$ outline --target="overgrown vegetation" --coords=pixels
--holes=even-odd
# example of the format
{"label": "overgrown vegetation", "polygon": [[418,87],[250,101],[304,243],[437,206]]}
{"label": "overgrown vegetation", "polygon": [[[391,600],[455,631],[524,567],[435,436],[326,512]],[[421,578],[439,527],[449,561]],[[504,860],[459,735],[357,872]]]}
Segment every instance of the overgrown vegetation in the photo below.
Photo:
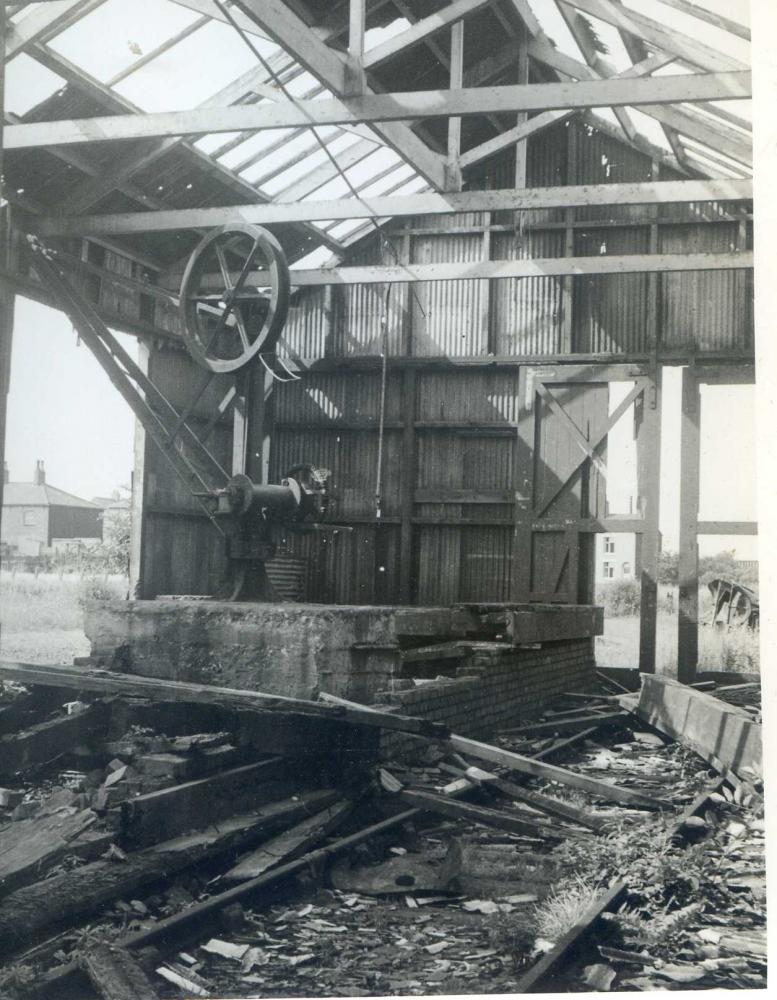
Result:
{"label": "overgrown vegetation", "polygon": [[620,617],[638,615],[640,611],[640,602],[641,588],[639,583],[633,579],[622,579],[600,585],[596,595],[596,603],[604,607],[606,617]]}
{"label": "overgrown vegetation", "polygon": [[124,599],[127,595],[128,580],[124,577],[107,575],[45,574],[12,573],[4,571],[0,576],[0,618],[4,631],[13,632],[77,630],[83,628],[83,606],[85,601],[97,599]]}

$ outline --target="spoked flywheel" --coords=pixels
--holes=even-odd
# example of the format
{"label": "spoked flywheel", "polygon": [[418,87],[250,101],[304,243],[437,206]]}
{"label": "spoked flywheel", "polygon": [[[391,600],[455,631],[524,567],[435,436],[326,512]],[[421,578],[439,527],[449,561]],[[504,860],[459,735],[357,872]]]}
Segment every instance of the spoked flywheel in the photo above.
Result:
{"label": "spoked flywheel", "polygon": [[282,247],[271,233],[260,227],[247,224],[233,223],[216,229],[203,238],[191,255],[183,277],[180,295],[184,340],[191,354],[203,368],[218,374],[235,372],[251,362],[258,354],[273,352],[287,317],[290,287],[289,270]]}

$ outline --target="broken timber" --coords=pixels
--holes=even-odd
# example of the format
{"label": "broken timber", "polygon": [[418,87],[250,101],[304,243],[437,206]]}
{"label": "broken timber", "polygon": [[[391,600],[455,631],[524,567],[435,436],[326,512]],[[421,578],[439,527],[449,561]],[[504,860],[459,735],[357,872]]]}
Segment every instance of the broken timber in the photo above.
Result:
{"label": "broken timber", "polygon": [[[271,839],[252,852],[241,859],[238,864],[223,875],[222,880],[230,882],[240,882],[257,877],[269,869],[284,861],[290,861],[311,848],[335,830],[353,810],[352,801],[339,799],[313,815],[305,818],[300,823]],[[332,792],[332,797],[336,800],[336,793]]]}
{"label": "broken timber", "polygon": [[558,829],[538,818],[536,823],[526,818],[515,816],[498,810],[456,800],[449,797],[418,789],[404,789],[397,796],[406,804],[454,818],[506,831],[510,833],[537,838],[555,837],[557,839],[577,835],[572,831]]}
{"label": "broken timber", "polygon": [[81,957],[81,963],[96,991],[103,1000],[157,1000],[157,994],[146,974],[134,958],[124,949],[114,944],[100,943],[86,949]]}
{"label": "broken timber", "polygon": [[594,713],[565,718],[560,718],[540,723],[527,724],[523,726],[500,730],[501,735],[542,736],[549,734],[562,733],[568,731],[575,732],[579,730],[622,721],[628,717],[628,712],[622,710],[598,714]]}
{"label": "broken timber", "polygon": [[[480,759],[501,764],[509,769],[587,791],[606,799],[626,805],[653,809],[672,808],[669,802],[649,797],[628,789],[509,751],[504,749],[455,734],[451,734],[448,738],[442,740],[449,749]],[[357,706],[357,704],[333,695],[319,695],[319,697],[340,706]],[[369,712],[377,711],[366,706],[358,706]]]}
{"label": "broken timber", "polygon": [[724,775],[739,777],[743,768],[760,769],[762,761],[762,727],[756,723],[740,708],[669,678],[643,674],[639,695],[623,696],[621,704],[632,711],[643,721],[692,749]]}
{"label": "broken timber", "polygon": [[92,705],[80,712],[63,716],[37,724],[20,733],[0,737],[0,777],[9,777],[33,766],[49,763],[58,757],[70,751],[106,727],[108,718],[101,705]]}
{"label": "broken timber", "polygon": [[317,791],[295,799],[273,804],[251,814],[220,821],[218,826],[192,833],[130,855],[120,864],[110,860],[102,860],[59,874],[16,891],[6,897],[0,910],[0,954],[11,953],[37,940],[46,929],[89,915],[117,898],[131,898],[144,888],[165,880],[176,873],[232,850],[245,850],[253,846],[267,834],[290,822],[298,822],[331,796],[331,791]]}
{"label": "broken timber", "polygon": [[398,731],[426,737],[442,737],[448,733],[446,727],[427,720],[382,712],[353,703],[322,704],[318,702],[291,698],[259,692],[160,679],[101,670],[87,670],[64,666],[33,665],[0,661],[0,677],[23,684],[132,696],[148,697],[157,701],[203,703],[231,709],[313,716],[319,718]]}
{"label": "broken timber", "polygon": [[458,752],[480,759],[500,764],[517,772],[553,781],[589,792],[600,797],[626,805],[655,809],[665,808],[671,810],[671,803],[646,796],[641,793],[531,758],[491,745],[453,734],[445,741],[448,747]]}

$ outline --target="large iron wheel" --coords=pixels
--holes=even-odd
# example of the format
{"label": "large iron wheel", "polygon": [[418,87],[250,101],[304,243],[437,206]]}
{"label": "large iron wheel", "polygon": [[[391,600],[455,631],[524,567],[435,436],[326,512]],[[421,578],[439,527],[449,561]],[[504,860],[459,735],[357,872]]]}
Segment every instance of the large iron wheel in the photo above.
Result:
{"label": "large iron wheel", "polygon": [[254,360],[258,354],[273,352],[287,317],[290,287],[289,270],[282,247],[270,231],[249,224],[233,223],[216,229],[203,238],[191,255],[183,277],[180,296],[184,340],[190,353],[203,368],[218,374],[236,372]]}

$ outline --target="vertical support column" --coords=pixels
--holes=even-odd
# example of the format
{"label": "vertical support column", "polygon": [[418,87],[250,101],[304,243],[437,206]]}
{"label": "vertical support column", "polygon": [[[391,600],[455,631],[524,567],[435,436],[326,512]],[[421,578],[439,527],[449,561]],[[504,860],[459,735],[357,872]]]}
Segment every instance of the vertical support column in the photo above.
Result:
{"label": "vertical support column", "polygon": [[[14,312],[15,295],[9,288],[0,286],[0,464],[4,469],[7,402],[9,388]],[[7,11],[4,6],[0,11],[0,214],[0,267],[4,271],[8,269],[10,241],[10,228],[9,207],[5,201],[2,181],[3,175],[3,126],[5,119],[5,62]],[[0,481],[0,518],[2,511],[4,476]]]}
{"label": "vertical support column", "polygon": [[274,382],[269,372],[256,368],[244,386],[243,407],[241,417],[236,406],[235,413],[234,441],[238,442],[239,426],[244,421],[243,433],[245,444],[245,469],[236,471],[244,471],[255,483],[268,483],[269,472],[272,413],[272,393]]}
{"label": "vertical support column", "polygon": [[[515,148],[515,187],[520,189],[527,187],[527,162],[528,140],[523,138],[517,142]],[[525,27],[521,25],[518,43],[517,84],[528,84],[529,78],[529,66],[527,32]],[[528,119],[528,113],[521,112],[516,115],[516,124],[520,125]]]}
{"label": "vertical support column", "polygon": [[518,373],[518,425],[515,436],[513,464],[513,483],[514,489],[512,558],[510,580],[510,602],[524,602],[529,600],[531,584],[533,493],[534,413],[533,405],[534,397],[533,370],[526,366],[521,366]]}
{"label": "vertical support column", "polygon": [[399,572],[399,603],[410,604],[413,598],[413,526],[412,522],[416,479],[416,457],[417,441],[415,423],[417,408],[417,374],[414,368],[406,368],[403,373],[403,443],[400,485],[401,493],[401,510]]}
{"label": "vertical support column", "polygon": [[701,402],[699,385],[692,367],[683,369],[681,440],[681,474],[679,552],[678,678],[682,683],[692,683],[695,679],[698,661],[698,623],[699,607],[698,584],[698,524],[700,493],[700,418]]}
{"label": "vertical support column", "polygon": [[345,83],[347,95],[355,95],[364,92],[364,73],[363,69],[364,39],[366,24],[366,0],[350,0],[349,7],[349,22],[348,59],[346,64]]}
{"label": "vertical support column", "polygon": [[[573,306],[574,278],[571,274],[562,278],[562,321],[560,354],[568,354],[573,352]],[[567,178],[566,184],[576,184],[578,169],[577,143],[578,144],[577,122],[574,118],[568,123]],[[574,257],[574,232],[575,210],[568,207],[565,211],[565,219],[566,227],[565,232],[564,257]]]}
{"label": "vertical support column", "polygon": [[[462,181],[460,164],[461,140],[461,117],[448,117],[448,152],[446,168],[446,189],[454,191],[461,191]],[[450,72],[449,86],[451,90],[458,90],[462,88],[463,82],[464,22],[460,20],[451,25],[451,39]]]}
{"label": "vertical support column", "polygon": [[642,417],[637,438],[638,488],[644,525],[642,534],[637,536],[637,551],[634,559],[638,564],[641,583],[639,668],[641,672],[656,673],[656,644],[658,592],[658,572],[660,553],[659,513],[660,499],[661,415],[661,369],[656,367],[652,376],[652,384],[646,386],[642,396]]}

